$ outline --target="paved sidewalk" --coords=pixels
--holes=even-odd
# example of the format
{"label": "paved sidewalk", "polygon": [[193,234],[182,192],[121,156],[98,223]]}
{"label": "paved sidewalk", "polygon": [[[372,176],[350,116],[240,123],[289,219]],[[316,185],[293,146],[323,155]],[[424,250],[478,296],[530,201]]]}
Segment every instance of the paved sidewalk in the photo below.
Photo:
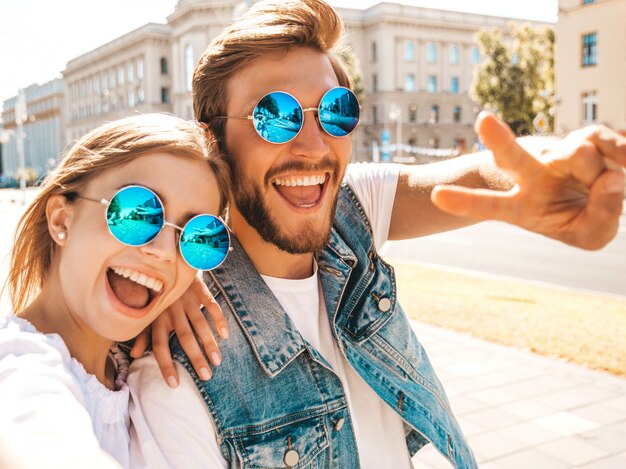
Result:
{"label": "paved sidewalk", "polygon": [[[626,469],[626,379],[594,371],[559,360],[542,357],[528,352],[512,349],[425,324],[414,322],[414,330],[427,352],[446,389],[454,411],[482,469],[550,469],[573,468],[598,469]],[[430,445],[412,458],[416,468],[450,468],[450,464]]]}

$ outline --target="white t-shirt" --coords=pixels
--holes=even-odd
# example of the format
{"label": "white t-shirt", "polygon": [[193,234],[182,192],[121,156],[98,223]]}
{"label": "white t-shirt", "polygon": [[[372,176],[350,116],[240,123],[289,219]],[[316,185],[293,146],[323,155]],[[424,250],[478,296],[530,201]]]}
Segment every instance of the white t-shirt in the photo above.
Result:
{"label": "white t-shirt", "polygon": [[[62,338],[56,334],[41,334],[25,319],[10,315],[0,323],[0,446],[3,450],[0,466],[11,467],[9,459],[15,464],[28,463],[28,467],[35,467],[41,462],[41,467],[118,467],[129,467],[129,389],[125,381],[128,371],[128,359],[116,349],[113,355],[118,367],[116,391],[108,390],[93,374],[88,374],[80,363],[71,356]],[[12,452],[7,457],[5,451]]]}
{"label": "white t-shirt", "polygon": [[[169,388],[162,378],[155,359],[150,355],[133,362],[129,379],[133,402],[131,406],[131,460],[133,467],[168,468],[228,467],[216,440],[213,421],[191,378],[181,366],[176,364],[181,384],[175,389]],[[409,453],[406,444],[402,420],[395,411],[385,404],[354,370],[340,351],[332,335],[324,302],[320,300],[319,280],[317,271],[308,279],[292,280],[262,276],[304,339],[327,360],[341,381],[345,391],[354,428],[361,467],[375,469],[390,467],[399,469],[412,467]],[[357,195],[368,217],[374,233],[375,244],[379,249],[387,240],[391,215],[399,173],[399,166],[361,163],[348,166],[345,180]]]}

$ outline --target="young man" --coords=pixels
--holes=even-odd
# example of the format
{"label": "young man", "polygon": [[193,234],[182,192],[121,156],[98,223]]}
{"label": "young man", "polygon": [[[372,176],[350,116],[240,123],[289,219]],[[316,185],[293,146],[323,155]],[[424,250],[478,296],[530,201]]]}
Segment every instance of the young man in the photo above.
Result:
{"label": "young man", "polygon": [[[376,253],[387,239],[406,239],[471,224],[470,219],[501,219],[586,249],[600,247],[615,236],[624,190],[623,172],[607,170],[604,156],[626,162],[625,140],[603,128],[572,136],[535,159],[518,145],[507,127],[489,114],[478,121],[480,135],[511,179],[496,169],[489,155],[475,155],[429,166],[347,165],[351,152],[350,132],[356,116],[349,80],[338,55],[343,23],[332,9],[321,0],[275,1],[258,3],[211,44],[199,61],[193,82],[194,108],[198,120],[214,133],[231,166],[233,186],[229,216],[236,247],[223,265],[204,279],[226,315],[231,338],[219,344],[224,360],[207,382],[195,372],[203,358],[187,358],[175,337],[171,345],[181,381],[177,388],[167,387],[152,355],[135,361],[129,382],[134,396],[132,452],[135,464],[150,467],[205,467],[410,468],[412,455],[430,441],[456,467],[475,468],[475,460],[450,409],[447,398],[397,299],[394,272]],[[482,191],[438,187],[430,199],[435,186],[454,183]]]}

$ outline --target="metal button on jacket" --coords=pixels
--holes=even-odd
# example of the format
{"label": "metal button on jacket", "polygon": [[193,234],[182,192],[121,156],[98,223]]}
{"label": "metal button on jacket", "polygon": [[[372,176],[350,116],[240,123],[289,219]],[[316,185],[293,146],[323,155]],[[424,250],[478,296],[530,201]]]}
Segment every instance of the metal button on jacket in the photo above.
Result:
{"label": "metal button on jacket", "polygon": [[289,467],[293,467],[293,466],[297,465],[298,462],[300,458],[299,453],[294,449],[288,449],[284,454],[283,460],[285,464]]}
{"label": "metal button on jacket", "polygon": [[379,310],[382,312],[388,312],[391,308],[391,303],[390,299],[386,298],[380,298],[377,305]]}
{"label": "metal button on jacket", "polygon": [[345,421],[345,419],[344,418],[340,418],[334,422],[334,428],[336,431],[340,431],[344,425]]}

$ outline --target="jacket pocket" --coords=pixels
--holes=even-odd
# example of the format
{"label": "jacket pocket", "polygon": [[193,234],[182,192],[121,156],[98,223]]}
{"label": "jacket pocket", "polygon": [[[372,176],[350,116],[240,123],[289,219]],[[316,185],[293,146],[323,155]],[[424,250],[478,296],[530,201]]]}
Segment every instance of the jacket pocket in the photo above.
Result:
{"label": "jacket pocket", "polygon": [[273,469],[293,467],[298,469],[324,467],[325,450],[329,447],[329,443],[322,416],[293,422],[293,421],[285,423],[283,418],[274,425],[268,425],[248,427],[244,433],[239,435],[234,438],[235,447],[244,468],[267,469]]}

